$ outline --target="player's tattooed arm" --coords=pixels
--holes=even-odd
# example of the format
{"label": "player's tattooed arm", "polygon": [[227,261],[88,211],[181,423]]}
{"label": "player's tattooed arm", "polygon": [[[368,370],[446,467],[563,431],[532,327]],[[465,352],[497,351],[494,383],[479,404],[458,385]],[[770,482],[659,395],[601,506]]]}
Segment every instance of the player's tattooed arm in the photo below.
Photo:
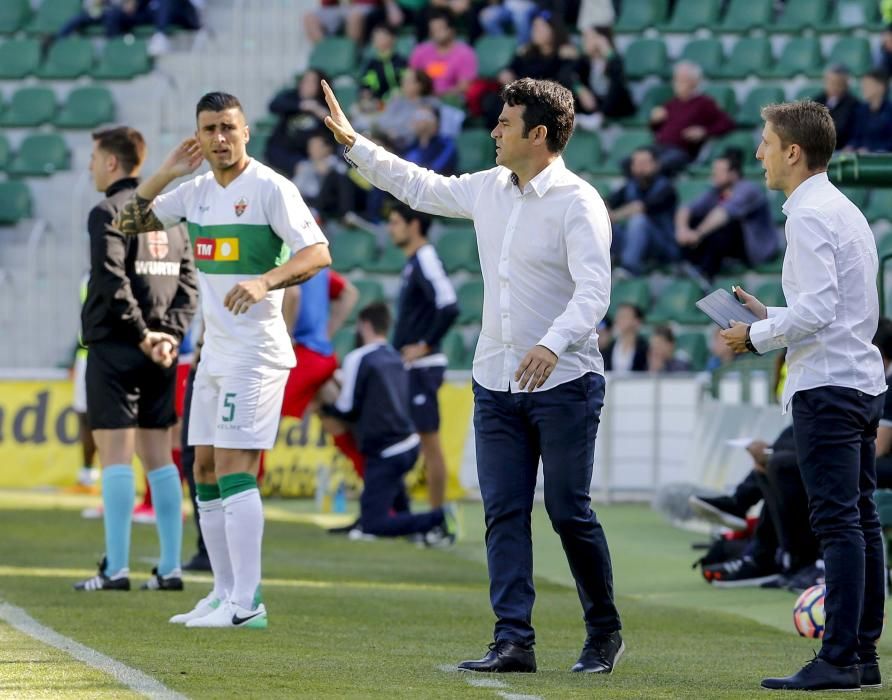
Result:
{"label": "player's tattooed arm", "polygon": [[310,270],[306,270],[302,272],[297,272],[289,276],[284,278],[279,282],[269,287],[269,290],[275,290],[282,289],[293,286],[299,285],[313,277],[322,267]]}
{"label": "player's tattooed arm", "polygon": [[145,232],[164,230],[164,226],[151,209],[151,200],[146,199],[134,193],[132,197],[125,203],[115,218],[113,225],[115,229],[126,235],[134,235]]}

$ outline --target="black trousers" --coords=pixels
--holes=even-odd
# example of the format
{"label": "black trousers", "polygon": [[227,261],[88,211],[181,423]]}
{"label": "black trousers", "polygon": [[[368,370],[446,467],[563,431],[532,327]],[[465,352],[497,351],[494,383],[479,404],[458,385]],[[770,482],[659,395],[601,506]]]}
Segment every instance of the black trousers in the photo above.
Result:
{"label": "black trousers", "polygon": [[792,403],[794,433],[801,474],[808,497],[810,520],[824,556],[826,579],[826,625],[820,657],[833,664],[844,666],[875,658],[877,641],[882,633],[884,610],[884,562],[882,536],[874,498],[876,483],[875,439],[884,399],[882,395],[874,397],[853,389],[837,387],[820,387],[795,393]]}
{"label": "black trousers", "polygon": [[192,504],[196,529],[198,534],[197,539],[197,546],[199,554],[207,556],[207,550],[201,532],[197,502],[196,484],[194,474],[195,448],[188,444],[188,434],[193,386],[196,372],[194,368],[189,372],[184,399],[184,406],[182,419],[181,442],[181,454],[183,473],[187,481]]}

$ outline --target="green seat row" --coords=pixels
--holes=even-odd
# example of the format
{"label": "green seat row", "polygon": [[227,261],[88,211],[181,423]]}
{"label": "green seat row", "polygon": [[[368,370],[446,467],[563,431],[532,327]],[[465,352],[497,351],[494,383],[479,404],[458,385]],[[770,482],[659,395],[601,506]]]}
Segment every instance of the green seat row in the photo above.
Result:
{"label": "green seat row", "polygon": [[62,128],[95,128],[101,124],[113,121],[115,117],[115,105],[111,92],[103,86],[86,86],[77,88],[71,91],[61,106],[57,105],[54,90],[43,87],[29,87],[21,88],[14,93],[7,108],[0,112],[0,127],[32,127],[50,123]]}
{"label": "green seat row", "polygon": [[31,216],[32,208],[32,201],[30,191],[26,183],[14,180],[0,182],[0,226],[14,225],[19,221]]}
{"label": "green seat row", "polygon": [[34,133],[25,137],[14,155],[5,136],[0,133],[0,170],[5,170],[10,176],[48,176],[58,171],[70,169],[70,151],[63,137],[57,133]]}
{"label": "green seat row", "polygon": [[150,71],[152,66],[145,40],[124,37],[109,40],[105,43],[97,62],[94,57],[92,44],[89,40],[77,37],[59,40],[50,48],[45,61],[41,63],[41,44],[37,38],[13,39],[0,43],[0,79],[9,80],[21,79],[31,75],[48,79],[74,79],[86,74],[103,80],[128,80]]}

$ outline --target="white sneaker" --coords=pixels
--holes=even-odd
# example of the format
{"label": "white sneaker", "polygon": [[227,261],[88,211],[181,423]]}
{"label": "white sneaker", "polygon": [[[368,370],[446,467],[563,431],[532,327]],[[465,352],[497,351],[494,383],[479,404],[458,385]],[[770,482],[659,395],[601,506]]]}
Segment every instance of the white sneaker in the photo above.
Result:
{"label": "white sneaker", "polygon": [[202,617],[195,618],[186,623],[186,627],[195,628],[241,628],[264,629],[268,626],[267,610],[261,602],[253,609],[244,608],[230,601],[225,601],[209,614]]}
{"label": "white sneaker", "polygon": [[348,532],[348,540],[353,541],[373,541],[377,539],[376,535],[365,533],[359,525]]}
{"label": "white sneaker", "polygon": [[175,624],[185,624],[195,619],[206,616],[213,612],[221,606],[221,600],[215,596],[212,590],[207,596],[199,601],[191,611],[181,614],[177,614],[170,618],[169,622]]}

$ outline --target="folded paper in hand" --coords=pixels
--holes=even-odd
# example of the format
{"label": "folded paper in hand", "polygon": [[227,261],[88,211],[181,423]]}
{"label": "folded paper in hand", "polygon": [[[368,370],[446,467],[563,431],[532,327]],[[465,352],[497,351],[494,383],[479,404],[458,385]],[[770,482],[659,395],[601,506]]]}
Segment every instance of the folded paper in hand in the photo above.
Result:
{"label": "folded paper in hand", "polygon": [[696,302],[696,307],[723,329],[731,328],[731,321],[736,321],[747,324],[752,324],[759,320],[748,308],[743,305],[731,294],[723,289],[718,289]]}

